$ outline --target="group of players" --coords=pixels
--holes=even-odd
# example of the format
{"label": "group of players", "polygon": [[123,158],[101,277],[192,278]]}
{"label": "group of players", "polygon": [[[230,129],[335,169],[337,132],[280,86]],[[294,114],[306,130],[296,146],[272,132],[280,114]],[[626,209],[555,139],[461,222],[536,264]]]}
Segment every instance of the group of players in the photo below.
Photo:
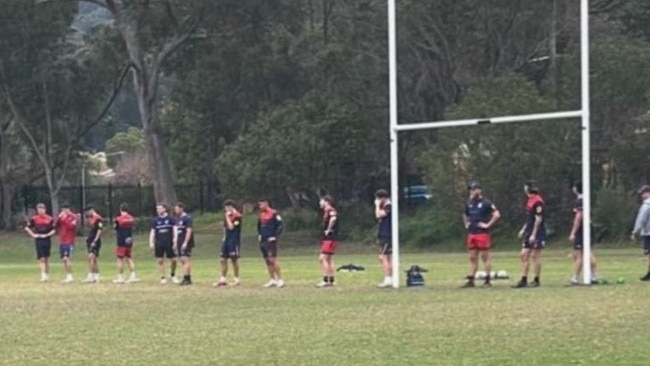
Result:
{"label": "group of players", "polygon": [[[161,285],[169,281],[182,285],[191,285],[191,251],[195,247],[192,219],[181,202],[173,206],[173,216],[165,204],[157,204],[157,214],[151,221],[149,244],[155,255]],[[482,185],[475,182],[468,185],[469,197],[463,217],[463,222],[468,234],[466,243],[469,254],[470,269],[463,288],[474,288],[480,258],[483,262],[486,274],[482,287],[491,287],[492,264],[490,255],[491,243],[490,230],[501,216],[495,205],[483,195]],[[44,204],[37,204],[37,212],[24,229],[34,240],[43,283],[49,281],[49,260],[51,249],[51,238],[58,233],[60,242],[59,253],[64,265],[64,284],[73,282],[71,258],[75,245],[75,237],[80,217],[64,205],[56,219],[48,215]],[[524,191],[527,197],[526,208],[526,222],[517,236],[522,239],[521,264],[522,276],[514,288],[540,287],[541,267],[541,253],[547,241],[546,218],[546,205],[535,182],[529,181],[524,184]],[[282,218],[266,198],[258,201],[259,212],[257,230],[260,250],[269,274],[269,280],[263,287],[284,287],[278,256],[278,240],[283,230]],[[241,240],[242,216],[231,199],[223,203],[224,213],[223,226],[224,232],[221,250],[221,274],[213,286],[227,286],[228,262],[232,263],[234,277],[231,285],[240,285],[239,264]],[[335,268],[333,258],[336,251],[339,233],[339,221],[335,201],[326,194],[319,202],[322,212],[322,239],[319,259],[323,276],[317,287],[329,287],[335,284]],[[136,220],[129,212],[127,204],[121,204],[119,214],[113,220],[116,237],[117,278],[113,282],[118,284],[137,282],[133,257],[133,233]],[[377,241],[380,247],[379,256],[384,278],[379,287],[392,287],[392,250],[391,201],[387,190],[381,189],[375,193],[374,217],[377,221]],[[103,220],[93,207],[86,207],[84,213],[89,228],[86,240],[89,272],[84,282],[92,283],[100,281],[97,260],[102,244],[101,239],[104,231]],[[583,227],[582,184],[578,182],[572,186],[576,198],[573,208],[574,216],[569,238],[573,246],[573,273],[569,283],[577,286],[582,269]],[[650,186],[643,186],[639,191],[643,201],[631,236],[643,237],[644,253],[648,258],[648,273],[640,279],[650,282]],[[591,254],[592,283],[598,283],[595,257]],[[182,280],[176,276],[177,257],[182,263]],[[130,274],[125,280],[124,271],[125,262],[129,266]],[[529,283],[528,276],[531,261],[534,277]],[[165,257],[170,263],[169,278],[165,269]]]}

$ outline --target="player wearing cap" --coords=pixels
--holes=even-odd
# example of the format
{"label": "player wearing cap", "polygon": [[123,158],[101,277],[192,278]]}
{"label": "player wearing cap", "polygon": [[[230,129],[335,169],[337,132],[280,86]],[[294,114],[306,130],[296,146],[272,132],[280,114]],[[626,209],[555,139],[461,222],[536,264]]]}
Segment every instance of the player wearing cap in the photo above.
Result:
{"label": "player wearing cap", "polygon": [[[582,184],[580,181],[573,184],[572,190],[576,197],[573,209],[574,217],[571,231],[569,236],[569,240],[573,245],[574,249],[573,258],[573,267],[574,273],[570,281],[570,285],[575,285],[579,284],[579,275],[582,270],[583,262],[583,247],[584,243],[583,232],[583,207]],[[591,284],[597,284],[598,282],[596,274],[596,260],[592,251],[591,253],[591,271],[592,269],[591,280]],[[593,245],[593,234],[592,236],[591,244]]]}
{"label": "player wearing cap", "polygon": [[648,271],[644,276],[639,279],[642,281],[650,281],[650,185],[643,185],[638,191],[643,201],[639,209],[636,219],[634,228],[632,232],[632,238],[634,239],[638,236],[642,237],[644,254],[648,260]]}
{"label": "player wearing cap", "polygon": [[541,263],[541,252],[545,245],[546,239],[545,214],[545,202],[539,193],[539,189],[537,185],[534,181],[529,181],[524,184],[524,190],[527,197],[526,208],[527,219],[525,224],[518,235],[523,241],[521,256],[522,277],[515,287],[518,288],[524,288],[528,286],[528,276],[530,261],[532,258],[534,274],[535,276],[531,286],[536,287],[540,286]]}
{"label": "player wearing cap", "polygon": [[473,182],[468,187],[470,194],[469,200],[466,206],[463,218],[464,225],[468,233],[466,242],[469,253],[470,264],[470,268],[466,283],[461,287],[466,288],[476,287],[474,281],[478,265],[479,254],[483,262],[486,274],[485,280],[483,287],[487,288],[491,287],[490,277],[491,269],[491,259],[490,255],[491,241],[489,230],[497,221],[500,217],[500,213],[492,202],[483,196],[482,191],[482,187],[479,183]]}

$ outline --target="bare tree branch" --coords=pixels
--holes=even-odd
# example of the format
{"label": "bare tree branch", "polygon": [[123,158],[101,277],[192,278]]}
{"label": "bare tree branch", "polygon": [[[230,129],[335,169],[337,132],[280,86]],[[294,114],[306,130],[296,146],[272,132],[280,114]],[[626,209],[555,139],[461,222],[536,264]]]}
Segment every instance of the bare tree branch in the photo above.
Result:
{"label": "bare tree branch", "polygon": [[112,105],[123,85],[123,83],[133,65],[130,63],[124,67],[120,74],[119,78],[117,78],[111,95],[98,116],[79,133],[79,136],[82,137],[86,136],[91,130],[101,122]]}
{"label": "bare tree branch", "polygon": [[40,149],[38,144],[33,136],[26,126],[26,120],[20,112],[15,104],[11,95],[9,91],[5,85],[4,91],[5,97],[9,105],[11,111],[15,118],[18,126],[25,135],[29,141],[32,147],[38,158],[44,166],[48,163],[46,158],[43,153]]}
{"label": "bare tree branch", "polygon": [[101,7],[104,8],[108,9],[108,5],[105,0],[81,0],[81,1],[96,5]]}

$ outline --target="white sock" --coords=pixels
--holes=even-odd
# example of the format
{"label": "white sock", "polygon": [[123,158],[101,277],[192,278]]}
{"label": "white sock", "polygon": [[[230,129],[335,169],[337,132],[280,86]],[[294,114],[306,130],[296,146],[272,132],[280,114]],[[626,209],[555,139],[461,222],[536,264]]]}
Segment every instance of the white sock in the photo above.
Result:
{"label": "white sock", "polygon": [[130,273],[130,278],[135,278],[136,276],[136,275],[135,271],[134,271]]}
{"label": "white sock", "polygon": [[95,280],[99,280],[99,273],[97,272],[93,274],[93,279]]}
{"label": "white sock", "polygon": [[392,277],[390,276],[386,276],[384,282],[387,283],[392,283]]}

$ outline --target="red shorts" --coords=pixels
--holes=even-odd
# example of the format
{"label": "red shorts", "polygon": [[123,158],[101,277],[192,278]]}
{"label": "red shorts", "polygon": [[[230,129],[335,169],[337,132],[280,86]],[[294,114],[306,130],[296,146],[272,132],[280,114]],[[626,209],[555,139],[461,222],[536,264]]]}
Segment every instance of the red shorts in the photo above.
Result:
{"label": "red shorts", "polygon": [[489,250],[491,247],[491,239],[490,234],[486,233],[479,234],[469,234],[467,238],[467,246],[468,250]]}
{"label": "red shorts", "polygon": [[116,247],[116,257],[119,258],[131,258],[132,256],[132,247],[125,247],[120,246]]}
{"label": "red shorts", "polygon": [[335,254],[335,249],[336,251],[337,244],[335,241],[331,240],[322,240],[321,245],[321,253],[331,255]]}

